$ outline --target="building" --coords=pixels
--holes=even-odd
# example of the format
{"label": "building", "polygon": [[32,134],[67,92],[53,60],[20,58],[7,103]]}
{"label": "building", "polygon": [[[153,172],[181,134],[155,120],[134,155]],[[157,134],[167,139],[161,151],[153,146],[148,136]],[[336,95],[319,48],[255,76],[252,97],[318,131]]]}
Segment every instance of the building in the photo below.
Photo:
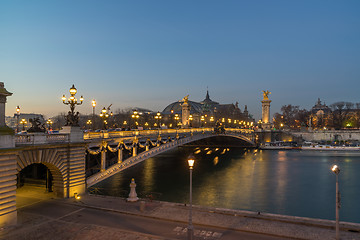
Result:
{"label": "building", "polygon": [[[248,113],[247,106],[244,107],[244,111],[240,110],[238,102],[234,104],[221,104],[211,99],[207,90],[206,96],[204,100],[200,102],[190,101],[189,99],[188,103],[190,106],[190,126],[196,127],[203,126],[213,126],[217,121],[222,123],[229,127],[235,127],[243,125],[254,121],[253,117]],[[179,100],[181,101],[174,102],[165,107],[161,114],[165,117],[164,121],[165,121],[173,125],[177,125],[180,123],[177,120],[181,119],[182,109],[182,105],[183,101]]]}
{"label": "building", "polygon": [[[6,116],[5,119],[6,125],[14,129],[20,129],[20,130],[24,128],[27,129],[30,127],[31,127],[30,119],[32,119],[39,118],[39,119],[41,123],[45,123],[45,121],[43,115],[39,114],[31,113],[20,113],[19,115],[15,114],[13,115],[15,116]],[[25,120],[23,124],[21,123],[22,119],[26,119]]]}

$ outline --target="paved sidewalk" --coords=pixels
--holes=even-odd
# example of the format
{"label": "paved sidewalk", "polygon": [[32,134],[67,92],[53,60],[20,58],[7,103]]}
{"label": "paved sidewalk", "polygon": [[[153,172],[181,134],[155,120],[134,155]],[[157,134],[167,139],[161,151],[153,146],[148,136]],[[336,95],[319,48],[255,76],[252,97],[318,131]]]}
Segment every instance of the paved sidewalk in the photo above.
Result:
{"label": "paved sidewalk", "polygon": [[[193,221],[195,230],[207,227],[212,227],[221,228],[228,231],[233,231],[237,230],[295,239],[330,240],[335,238],[334,221],[268,214],[255,212],[193,206]],[[18,212],[18,225],[0,229],[0,239],[13,240],[45,240],[49,239],[53,240],[76,239],[92,240],[103,239],[116,239],[135,240],[140,239],[157,240],[170,239],[147,234],[91,224],[87,224],[71,222],[66,222],[65,218],[49,218],[39,214],[24,212],[20,208]],[[188,222],[189,207],[183,204],[155,201],[140,201],[132,203],[125,200],[126,199],[106,196],[84,195],[79,201],[73,198],[52,200],[58,202],[81,207],[99,209],[106,211],[123,213],[138,216],[143,216],[156,219],[160,219],[179,223],[179,226],[186,226]],[[360,224],[340,222],[341,231],[340,235],[342,240],[360,240]],[[32,202],[40,199],[32,198]],[[178,231],[183,231],[187,229],[181,229]]]}
{"label": "paved sidewalk", "polygon": [[[315,219],[260,213],[246,211],[223,209],[193,206],[193,223],[205,226],[209,226],[218,227],[231,230],[238,230],[252,232],[261,233],[298,239],[324,240],[335,239],[335,221]],[[65,199],[66,202],[82,206],[124,213],[151,217],[184,223],[188,222],[189,207],[183,204],[155,201],[139,201],[134,203],[128,202],[124,199],[106,196],[85,195],[78,202],[73,199]],[[360,240],[360,224],[341,222],[340,226],[341,234],[341,239]],[[144,211],[141,211],[141,204],[145,204]]]}

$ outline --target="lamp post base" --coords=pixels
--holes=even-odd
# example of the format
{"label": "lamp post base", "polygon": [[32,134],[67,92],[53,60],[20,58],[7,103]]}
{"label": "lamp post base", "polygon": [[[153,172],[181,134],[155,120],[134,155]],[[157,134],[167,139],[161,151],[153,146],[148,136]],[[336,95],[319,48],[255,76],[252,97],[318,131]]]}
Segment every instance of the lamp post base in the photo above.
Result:
{"label": "lamp post base", "polygon": [[193,225],[189,225],[187,228],[188,240],[193,240],[194,234],[194,230]]}

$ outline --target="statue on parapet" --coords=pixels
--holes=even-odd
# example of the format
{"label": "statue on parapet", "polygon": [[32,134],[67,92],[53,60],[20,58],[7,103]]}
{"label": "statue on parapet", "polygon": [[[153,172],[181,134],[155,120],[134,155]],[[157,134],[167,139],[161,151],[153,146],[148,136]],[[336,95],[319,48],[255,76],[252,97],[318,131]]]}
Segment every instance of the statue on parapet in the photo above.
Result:
{"label": "statue on parapet", "polygon": [[76,114],[74,114],[70,111],[69,110],[68,115],[65,116],[66,123],[65,126],[79,126],[79,112],[76,112]]}
{"label": "statue on parapet", "polygon": [[183,101],[185,105],[186,104],[188,103],[188,99],[189,95],[186,96],[182,99],[182,103]]}
{"label": "statue on parapet", "polygon": [[272,93],[271,92],[267,90],[265,91],[266,90],[261,91],[263,92],[263,100],[269,100],[268,95]]}
{"label": "statue on parapet", "polygon": [[30,122],[32,126],[26,131],[28,132],[46,132],[46,127],[45,129],[44,124],[42,124],[39,118],[32,118],[34,119],[29,119]]}

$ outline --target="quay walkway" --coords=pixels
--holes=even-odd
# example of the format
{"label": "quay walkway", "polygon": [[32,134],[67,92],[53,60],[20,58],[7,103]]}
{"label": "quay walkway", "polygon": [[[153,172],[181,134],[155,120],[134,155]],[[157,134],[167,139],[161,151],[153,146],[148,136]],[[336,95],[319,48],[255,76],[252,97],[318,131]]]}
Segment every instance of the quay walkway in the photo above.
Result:
{"label": "quay walkway", "polygon": [[[94,195],[83,195],[80,200],[71,199],[58,199],[44,200],[47,205],[39,206],[38,209],[44,209],[45,215],[54,211],[57,215],[60,209],[71,209],[70,214],[64,210],[63,217],[55,216],[50,219],[30,207],[40,203],[36,202],[19,209],[20,225],[0,230],[0,239],[26,239],[30,240],[35,239],[84,239],[88,240],[103,239],[186,239],[186,229],[189,211],[188,206],[178,203],[145,200],[131,203],[122,198]],[[219,240],[224,239],[239,239],[230,237],[233,232],[253,235],[249,238],[245,237],[240,239],[302,239],[323,240],[335,239],[335,221],[287,216],[236,210],[212,208],[200,206],[193,206],[193,222],[195,230],[195,239]],[[142,226],[136,222],[132,224],[128,221],[124,221],[125,225],[136,227],[134,229],[121,229],[117,227],[98,224],[88,224],[81,216],[86,209],[90,211],[98,211],[94,218],[100,217],[98,221],[102,221],[99,213],[110,214],[115,217],[115,223],[125,216],[145,218],[151,222],[162,221],[172,224],[171,235],[162,234],[162,226],[165,230],[165,225],[151,227],[161,229],[159,234],[145,234]],[[360,239],[360,224],[340,222],[341,240],[353,240]]]}

